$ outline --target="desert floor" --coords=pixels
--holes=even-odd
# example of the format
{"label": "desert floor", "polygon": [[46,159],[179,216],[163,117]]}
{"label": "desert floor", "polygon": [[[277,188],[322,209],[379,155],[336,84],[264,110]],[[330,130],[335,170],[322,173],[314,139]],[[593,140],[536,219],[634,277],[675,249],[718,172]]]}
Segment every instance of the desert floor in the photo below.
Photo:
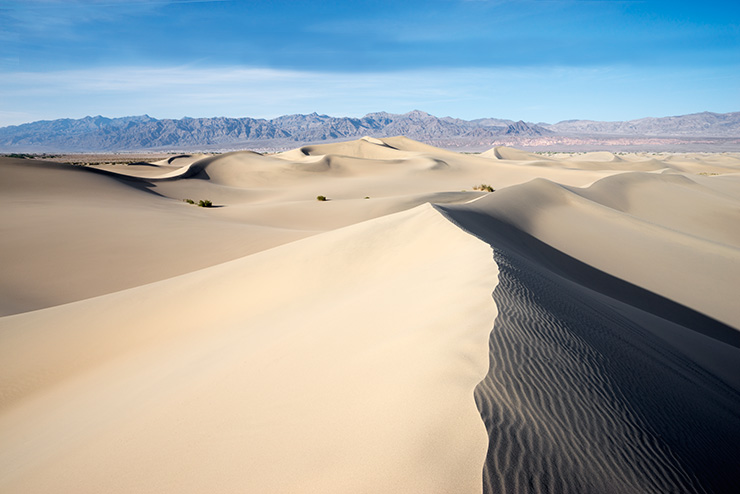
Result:
{"label": "desert floor", "polygon": [[269,156],[246,151],[217,155],[181,155],[132,164],[116,158],[85,166],[0,157],[0,492],[150,493],[173,492],[323,493],[596,493],[737,492],[740,472],[740,154],[533,154],[501,146],[480,154],[459,154],[398,137],[309,146]]}

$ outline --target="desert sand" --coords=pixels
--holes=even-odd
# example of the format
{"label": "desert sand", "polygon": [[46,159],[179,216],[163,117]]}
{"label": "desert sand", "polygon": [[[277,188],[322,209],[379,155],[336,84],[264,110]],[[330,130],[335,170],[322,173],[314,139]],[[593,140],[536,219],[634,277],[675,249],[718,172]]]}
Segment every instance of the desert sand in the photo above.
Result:
{"label": "desert sand", "polygon": [[[270,156],[246,151],[211,156],[183,154],[148,163],[81,166],[0,157],[0,255],[0,492],[152,493],[171,492],[328,493],[735,492],[740,475],[740,154],[536,154],[501,146],[475,156],[444,150],[403,138],[367,139],[309,146]],[[199,200],[212,200],[213,208],[197,207]]]}

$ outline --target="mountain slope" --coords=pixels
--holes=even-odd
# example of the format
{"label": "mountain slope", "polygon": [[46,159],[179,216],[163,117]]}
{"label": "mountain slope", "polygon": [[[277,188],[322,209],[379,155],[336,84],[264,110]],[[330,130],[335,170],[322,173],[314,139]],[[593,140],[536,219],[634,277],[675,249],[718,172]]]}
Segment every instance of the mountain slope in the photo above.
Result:
{"label": "mountain slope", "polygon": [[496,144],[519,145],[549,145],[580,136],[631,136],[740,138],[740,112],[721,114],[707,112],[676,117],[648,118],[626,122],[599,122],[584,120],[566,121],[551,125],[489,118],[469,121],[447,117],[440,118],[418,110],[402,114],[370,113],[361,118],[335,117],[314,113],[307,115],[287,115],[271,119],[215,117],[211,118],[155,119],[146,115],[111,119],[101,116],[36,122],[0,128],[0,152],[88,152],[158,150],[180,150],[242,148],[292,148],[297,143],[344,140],[367,135],[380,138],[401,135],[436,146],[452,147],[490,147]]}
{"label": "mountain slope", "polygon": [[735,137],[740,136],[740,112],[721,114],[705,112],[695,114],[657,118],[645,118],[627,121],[605,122],[586,120],[570,120],[544,126],[550,130],[558,133],[569,134],[594,134],[627,135],[682,136],[690,136]]}

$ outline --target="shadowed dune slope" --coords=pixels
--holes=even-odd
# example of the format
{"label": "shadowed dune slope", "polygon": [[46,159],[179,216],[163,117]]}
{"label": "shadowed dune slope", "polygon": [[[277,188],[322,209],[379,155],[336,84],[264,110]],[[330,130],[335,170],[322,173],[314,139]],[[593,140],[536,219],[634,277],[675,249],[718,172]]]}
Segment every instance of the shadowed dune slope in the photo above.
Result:
{"label": "shadowed dune slope", "polygon": [[693,320],[678,324],[619,302],[581,285],[569,282],[525,258],[504,249],[497,249],[495,259],[500,271],[499,285],[493,295],[500,312],[490,337],[490,370],[475,392],[477,404],[489,432],[489,448],[483,475],[484,492],[642,492],[732,492],[740,479],[736,463],[740,453],[740,350],[684,327]]}
{"label": "shadowed dune slope", "polygon": [[[740,481],[740,310],[735,302],[740,276],[740,162],[737,156],[597,154],[548,158],[502,147],[494,157],[459,154],[398,137],[308,146],[275,156],[242,151],[215,156],[175,156],[159,162],[78,167],[0,158],[0,254],[0,492],[54,492],[445,493],[733,493]],[[213,201],[210,209],[187,204],[182,199]],[[472,189],[482,184],[495,189],[493,194]]]}
{"label": "shadowed dune slope", "polygon": [[[489,447],[483,475],[484,492],[584,492],[731,492],[740,480],[737,460],[740,456],[740,333],[737,329],[627,281],[630,268],[614,269],[614,277],[547,245],[523,230],[545,237],[549,233],[532,220],[532,210],[553,202],[551,186],[534,183],[518,187],[519,204],[496,195],[465,205],[439,207],[453,222],[491,244],[499,271],[499,283],[493,294],[499,313],[489,339],[490,372],[476,390],[476,401],[489,433]],[[686,297],[702,274],[686,257],[672,260],[680,268]],[[620,256],[622,264],[634,263],[638,253],[602,248],[595,250],[603,256]],[[570,250],[588,238],[571,230],[569,243],[560,245]],[[581,192],[598,198],[600,185],[612,191],[618,184],[597,184]],[[559,211],[578,224],[577,208]],[[649,252],[638,252],[647,264],[653,262]],[[720,268],[733,269],[731,258]],[[662,251],[660,255],[678,255],[683,252]],[[694,254],[703,255],[703,243]],[[620,240],[631,232],[622,230]],[[621,249],[632,244],[620,242]],[[682,228],[690,229],[690,220]]]}
{"label": "shadowed dune slope", "polygon": [[[727,302],[726,294],[734,291],[740,278],[740,249],[734,246],[736,240],[732,225],[740,221],[740,209],[728,205],[738,202],[709,193],[709,189],[685,177],[670,175],[627,175],[614,176],[585,189],[568,187],[543,179],[536,179],[525,184],[510,187],[484,197],[465,207],[471,211],[490,216],[530,234],[549,245],[598,269],[717,319],[736,328],[740,328],[740,308]],[[668,208],[658,211],[649,205],[682,203],[675,212]]]}

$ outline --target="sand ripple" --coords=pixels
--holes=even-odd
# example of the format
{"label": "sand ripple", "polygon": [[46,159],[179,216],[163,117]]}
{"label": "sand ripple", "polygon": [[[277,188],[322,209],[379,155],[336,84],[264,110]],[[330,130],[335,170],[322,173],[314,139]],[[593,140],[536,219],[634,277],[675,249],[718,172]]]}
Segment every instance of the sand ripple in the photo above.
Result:
{"label": "sand ripple", "polygon": [[496,250],[494,256],[500,270],[499,283],[493,295],[499,311],[490,339],[490,370],[475,392],[476,403],[487,428],[490,442],[483,474],[484,492],[559,492],[605,493],[730,492],[739,479],[740,437],[740,394],[686,356],[673,349],[626,315],[625,306],[558,276],[515,253]]}

